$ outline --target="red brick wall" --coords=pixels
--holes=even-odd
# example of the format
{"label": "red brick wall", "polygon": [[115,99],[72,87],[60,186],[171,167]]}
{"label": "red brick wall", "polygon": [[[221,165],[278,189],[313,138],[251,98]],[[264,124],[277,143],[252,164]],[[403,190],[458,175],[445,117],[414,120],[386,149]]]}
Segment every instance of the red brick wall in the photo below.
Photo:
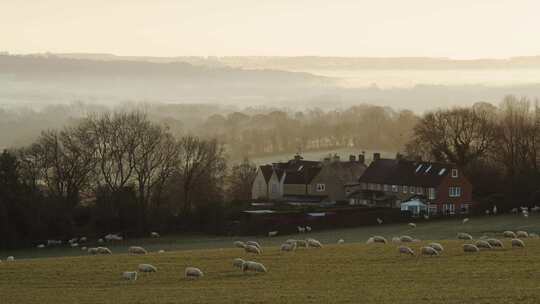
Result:
{"label": "red brick wall", "polygon": [[[443,204],[453,203],[456,213],[461,209],[461,204],[466,203],[471,203],[471,208],[473,207],[472,203],[472,186],[466,177],[462,173],[460,169],[457,178],[451,178],[451,172],[444,178],[442,182],[437,189],[436,199],[433,201],[438,204],[438,208],[439,212],[442,211]],[[461,197],[449,197],[449,187],[461,187]]]}

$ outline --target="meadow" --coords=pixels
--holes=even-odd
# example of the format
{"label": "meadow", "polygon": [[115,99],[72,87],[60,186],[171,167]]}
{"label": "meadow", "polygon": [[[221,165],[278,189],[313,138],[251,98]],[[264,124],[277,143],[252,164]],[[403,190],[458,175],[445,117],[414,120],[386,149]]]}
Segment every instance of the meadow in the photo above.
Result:
{"label": "meadow", "polygon": [[[499,236],[505,230],[525,230],[538,233],[540,229],[539,217],[504,216],[472,218],[466,225],[457,219],[419,223],[413,230],[404,224],[375,226],[310,233],[309,237],[319,238],[325,246],[320,249],[300,249],[292,253],[279,252],[278,244],[288,238],[301,238],[297,235],[272,238],[211,238],[194,236],[174,241],[173,237],[156,240],[139,240],[127,241],[143,245],[152,252],[144,256],[130,256],[125,253],[125,244],[110,247],[114,254],[110,256],[70,256],[44,257],[51,254],[75,255],[80,249],[64,248],[27,250],[26,257],[33,257],[34,251],[42,255],[38,258],[24,258],[24,252],[20,251],[15,262],[0,262],[0,303],[251,303],[540,303],[540,239],[525,239],[526,249],[511,249],[509,240],[504,240],[505,248],[465,254],[461,248],[464,241],[455,240],[456,231],[468,232],[478,239],[481,235]],[[398,244],[365,244],[366,239],[375,233],[388,237],[407,234],[423,240],[419,243],[409,243],[415,251],[432,240],[438,240],[446,249],[440,257],[400,256],[397,252]],[[238,257],[260,262],[268,268],[268,274],[243,273],[232,267],[232,260]],[[123,281],[120,277],[123,271],[136,270],[139,263],[151,263],[159,269],[157,273],[141,274],[136,282]],[[264,249],[262,256],[250,255],[238,248],[232,248],[232,240],[243,240],[258,239]],[[183,273],[186,266],[197,266],[206,274],[202,279],[190,281],[184,279]],[[337,238],[345,239],[346,244],[336,245]],[[156,253],[158,248],[166,249],[165,253]],[[0,253],[4,261],[7,253]]]}

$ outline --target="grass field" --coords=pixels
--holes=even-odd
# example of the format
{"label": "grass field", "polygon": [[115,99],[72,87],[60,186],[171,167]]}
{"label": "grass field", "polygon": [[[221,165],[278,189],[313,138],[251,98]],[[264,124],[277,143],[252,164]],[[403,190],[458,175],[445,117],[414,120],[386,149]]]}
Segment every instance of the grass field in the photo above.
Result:
{"label": "grass field", "polygon": [[[456,220],[419,223],[415,230],[399,225],[387,225],[313,233],[309,236],[323,240],[325,247],[321,249],[300,249],[293,253],[281,253],[276,246],[290,235],[275,239],[259,238],[265,250],[261,256],[248,255],[240,249],[230,247],[232,238],[204,239],[185,239],[176,243],[165,239],[144,244],[148,248],[168,247],[172,249],[205,248],[173,251],[161,254],[151,253],[145,256],[130,256],[119,253],[123,247],[113,247],[113,256],[78,256],[26,259],[0,263],[0,303],[247,303],[540,303],[540,239],[525,239],[526,249],[510,249],[509,241],[505,241],[506,248],[472,254],[462,253],[460,241],[454,240],[456,231],[467,231],[477,238],[484,234],[497,235],[505,229],[515,230],[522,229],[532,232],[540,231],[539,217],[500,216],[496,217],[473,218],[468,224],[462,225]],[[447,250],[439,257],[407,257],[397,255],[397,244],[379,245],[365,245],[365,241],[371,234],[380,234],[389,237],[406,233],[425,241],[410,245],[415,251],[430,240],[440,240]],[[236,256],[261,262],[270,270],[267,274],[244,274],[230,265]],[[157,273],[140,275],[136,282],[121,281],[120,276],[123,271],[136,270],[138,263],[150,263],[159,268]],[[182,277],[186,266],[197,266],[205,272],[205,277],[196,281],[187,281]],[[346,244],[334,245],[338,237],[346,240]],[[64,249],[66,254],[74,253],[69,249]],[[47,252],[35,249],[30,252]]]}

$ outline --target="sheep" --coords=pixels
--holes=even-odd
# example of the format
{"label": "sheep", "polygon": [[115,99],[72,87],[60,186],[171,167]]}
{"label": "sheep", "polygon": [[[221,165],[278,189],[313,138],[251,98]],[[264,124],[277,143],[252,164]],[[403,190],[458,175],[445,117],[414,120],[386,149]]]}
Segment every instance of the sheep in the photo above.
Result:
{"label": "sheep", "polygon": [[165,253],[165,250],[159,250],[158,253],[160,254]]}
{"label": "sheep", "polygon": [[39,244],[35,247],[39,249],[45,248],[45,244]]}
{"label": "sheep", "polygon": [[416,224],[414,223],[408,223],[408,226],[411,228],[416,228]]}
{"label": "sheep", "polygon": [[297,229],[299,233],[305,233],[306,229],[304,227],[298,226],[297,225]]}
{"label": "sheep", "polygon": [[185,275],[186,279],[195,279],[200,278],[204,276],[203,272],[198,268],[192,267],[187,267],[185,270]]}
{"label": "sheep", "polygon": [[241,248],[245,248],[246,244],[244,242],[240,241],[236,241],[233,243],[235,247]]}
{"label": "sheep", "polygon": [[307,248],[308,246],[308,242],[304,240],[298,240],[296,241],[297,247],[302,247]]}
{"label": "sheep", "polygon": [[438,251],[431,247],[422,247],[421,249],[421,253],[422,255],[437,256],[439,255]]}
{"label": "sheep", "polygon": [[109,234],[104,237],[106,241],[110,241],[108,242],[115,241],[122,241],[123,239],[123,237],[115,234]]}
{"label": "sheep", "polygon": [[472,244],[464,244],[463,247],[463,251],[466,252],[479,252],[480,250],[476,245]]}
{"label": "sheep", "polygon": [[268,237],[273,237],[278,235],[278,231],[272,231],[268,232]]}
{"label": "sheep", "polygon": [[104,243],[104,239],[103,238],[99,238],[97,242],[101,244],[102,243]]}
{"label": "sheep", "polygon": [[262,248],[258,242],[254,241],[248,241],[247,240],[246,245],[251,245],[257,247],[262,253]]}
{"label": "sheep", "polygon": [[99,253],[99,251],[97,247],[91,247],[93,248],[88,248],[88,250],[87,250],[89,254],[93,254],[95,255]]}
{"label": "sheep", "polygon": [[74,248],[79,246],[79,244],[77,243],[72,243],[71,246],[72,247]]}
{"label": "sheep", "polygon": [[409,236],[405,235],[404,236],[400,236],[399,239],[402,242],[412,242],[413,240],[413,238]]}
{"label": "sheep", "polygon": [[10,262],[11,261],[15,261],[15,257],[13,256],[8,256],[6,259],[6,261]]}
{"label": "sheep", "polygon": [[79,239],[79,243],[87,242],[87,237],[84,236]]}
{"label": "sheep", "polygon": [[427,246],[432,248],[434,249],[439,252],[440,252],[444,251],[444,247],[441,244],[437,243],[431,243]]}
{"label": "sheep", "polygon": [[493,248],[490,243],[484,240],[478,240],[475,244],[478,248],[491,249]]}
{"label": "sheep", "polygon": [[246,245],[244,248],[245,252],[248,253],[261,254],[261,250],[257,247],[253,245]]}
{"label": "sheep", "polygon": [[157,268],[154,266],[150,264],[139,264],[138,266],[138,270],[141,272],[157,272]]}
{"label": "sheep", "polygon": [[283,243],[280,248],[281,251],[285,251],[289,252],[291,251],[295,251],[297,246],[296,247],[296,243]]}
{"label": "sheep", "polygon": [[321,244],[318,240],[310,238],[306,240],[306,241],[308,245],[308,247],[322,248],[323,247],[322,242]]}
{"label": "sheep", "polygon": [[82,251],[86,251],[88,249],[86,248],[88,247],[85,246],[81,247],[81,249]]}
{"label": "sheep", "polygon": [[337,244],[343,244],[345,241],[343,239],[339,239],[337,242]]}
{"label": "sheep", "polygon": [[377,220],[378,224],[382,224],[383,222],[383,220],[379,218],[377,218]]}
{"label": "sheep", "polygon": [[381,243],[386,244],[387,242],[387,240],[382,236],[381,236],[375,235],[377,236],[373,236],[373,242],[377,243]]}
{"label": "sheep", "polygon": [[136,281],[138,273],[135,271],[127,271],[122,273],[122,278],[126,280],[132,281]]}
{"label": "sheep", "polygon": [[473,240],[473,238],[470,234],[464,233],[458,233],[457,238],[461,240]]}
{"label": "sheep", "polygon": [[287,243],[294,244],[292,243],[296,244],[297,242],[297,240],[293,239],[289,239],[284,242]]}
{"label": "sheep", "polygon": [[400,237],[392,237],[391,241],[395,243],[400,243],[401,241]]}
{"label": "sheep", "polygon": [[160,238],[160,234],[157,232],[151,232],[150,236],[153,238]]}
{"label": "sheep", "polygon": [[311,226],[307,226],[305,227],[306,231],[307,232],[311,232],[312,230]]}
{"label": "sheep", "polygon": [[512,247],[517,247],[524,248],[525,246],[524,242],[522,240],[515,238],[511,240],[511,243]]}
{"label": "sheep", "polygon": [[247,261],[243,263],[242,267],[242,271],[244,272],[248,271],[261,272],[266,273],[267,271],[266,267],[262,264],[257,262],[249,261]]}
{"label": "sheep", "polygon": [[398,252],[401,254],[406,254],[414,256],[414,251],[410,248],[406,246],[399,246],[398,248]]}
{"label": "sheep", "polygon": [[462,220],[462,224],[466,224],[469,220],[469,218],[465,218]]}
{"label": "sheep", "polygon": [[242,269],[242,267],[245,262],[244,260],[240,258],[237,258],[233,260],[233,267],[239,268]]}
{"label": "sheep", "polygon": [[535,205],[535,206],[531,208],[531,212],[539,212],[540,211],[540,207]]}
{"label": "sheep", "polygon": [[485,210],[485,214],[489,216],[490,215],[490,211],[491,210],[487,209]]}
{"label": "sheep", "polygon": [[516,234],[512,231],[504,231],[503,234],[504,237],[507,238],[516,238]]}
{"label": "sheep", "polygon": [[137,246],[132,246],[128,248],[128,253],[131,254],[147,254],[147,252],[144,248]]}
{"label": "sheep", "polygon": [[425,220],[429,220],[430,216],[429,218],[429,215],[425,215],[423,216]]}
{"label": "sheep", "polygon": [[100,254],[112,254],[111,250],[109,248],[105,247],[97,247],[97,252]]}
{"label": "sheep", "polygon": [[531,238],[537,238],[540,236],[536,233],[530,233],[529,236]]}
{"label": "sheep", "polygon": [[529,234],[525,231],[517,231],[516,234],[516,238],[528,238],[529,236]]}
{"label": "sheep", "polygon": [[517,208],[513,208],[512,210],[511,208],[511,213],[516,214],[518,213],[518,209]]}
{"label": "sheep", "polygon": [[504,248],[504,247],[503,243],[499,240],[497,239],[492,238],[485,240],[493,247],[497,247]]}
{"label": "sheep", "polygon": [[69,242],[67,243],[71,244],[76,243],[78,239],[77,238],[73,238],[67,241]]}

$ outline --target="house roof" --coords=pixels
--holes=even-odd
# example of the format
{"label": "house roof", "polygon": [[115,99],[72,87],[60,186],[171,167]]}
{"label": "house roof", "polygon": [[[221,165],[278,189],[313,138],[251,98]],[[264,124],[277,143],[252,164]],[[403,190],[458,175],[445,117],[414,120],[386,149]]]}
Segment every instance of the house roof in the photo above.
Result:
{"label": "house roof", "polygon": [[427,187],[437,187],[455,166],[448,164],[428,162],[423,162],[411,161],[399,159],[380,159],[372,162],[359,179],[359,182],[395,185],[405,185]]}
{"label": "house roof", "polygon": [[272,175],[273,171],[273,169],[271,165],[263,165],[259,167],[265,179],[266,183],[268,183]]}
{"label": "house roof", "polygon": [[295,171],[287,171],[286,176],[284,182],[284,184],[308,184],[318,175],[322,168],[318,167],[300,167]]}

